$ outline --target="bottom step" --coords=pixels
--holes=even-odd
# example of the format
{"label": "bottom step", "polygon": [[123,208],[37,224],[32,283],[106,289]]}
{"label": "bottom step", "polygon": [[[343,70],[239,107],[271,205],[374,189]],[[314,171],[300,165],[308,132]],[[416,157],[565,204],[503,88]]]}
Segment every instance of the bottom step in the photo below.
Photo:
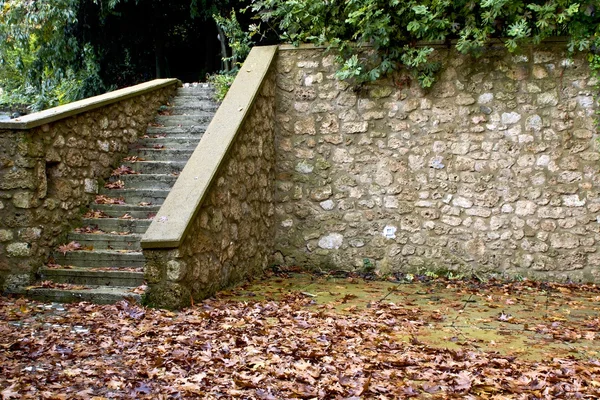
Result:
{"label": "bottom step", "polygon": [[144,281],[144,275],[142,271],[128,271],[115,269],[103,268],[94,270],[89,268],[79,268],[75,267],[70,269],[40,268],[39,273],[41,281],[50,280],[57,283],[91,286],[135,287],[142,285]]}
{"label": "bottom step", "polygon": [[48,288],[34,288],[26,289],[22,294],[32,299],[40,301],[48,301],[62,303],[83,302],[81,301],[92,302],[98,304],[112,304],[121,301],[125,299],[137,303],[141,303],[141,295],[137,293],[132,292],[133,288],[129,287],[89,287],[89,289],[70,289]]}

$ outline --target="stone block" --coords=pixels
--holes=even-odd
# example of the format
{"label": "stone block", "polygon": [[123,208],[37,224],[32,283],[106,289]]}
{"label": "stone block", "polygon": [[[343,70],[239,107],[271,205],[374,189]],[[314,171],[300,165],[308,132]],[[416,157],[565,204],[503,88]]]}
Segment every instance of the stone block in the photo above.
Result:
{"label": "stone block", "polygon": [[319,239],[318,246],[323,249],[338,249],[342,246],[344,238],[342,234],[336,233],[331,233],[325,236],[324,236]]}
{"label": "stone block", "polygon": [[579,247],[579,238],[573,234],[567,233],[556,233],[550,235],[550,244],[552,248],[559,249],[573,249]]}
{"label": "stone block", "polygon": [[37,203],[33,192],[18,192],[13,195],[12,200],[14,206],[18,208],[27,209],[35,207]]}
{"label": "stone block", "polygon": [[6,242],[12,240],[14,236],[12,231],[10,230],[4,229],[0,229],[0,242]]}
{"label": "stone block", "polygon": [[166,276],[169,281],[181,281],[185,276],[187,269],[186,263],[180,260],[169,260],[166,264]]}
{"label": "stone block", "polygon": [[11,243],[6,246],[6,250],[9,257],[26,257],[31,255],[31,248],[29,244],[27,243],[18,242],[14,243]]}

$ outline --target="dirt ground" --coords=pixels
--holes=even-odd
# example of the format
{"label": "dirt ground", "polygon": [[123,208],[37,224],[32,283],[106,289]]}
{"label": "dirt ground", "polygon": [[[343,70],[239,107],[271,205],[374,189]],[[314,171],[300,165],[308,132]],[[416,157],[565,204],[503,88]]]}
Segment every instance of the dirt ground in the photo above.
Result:
{"label": "dirt ground", "polygon": [[69,399],[156,398],[160,399],[201,398],[288,399],[295,398],[335,399],[460,398],[480,399],[600,398],[600,315],[600,289],[593,285],[556,284],[523,280],[514,282],[436,279],[408,276],[398,281],[376,281],[345,274],[312,275],[307,273],[281,271],[225,292],[180,312],[149,309],[125,302],[105,307],[86,303],[64,305],[39,303],[17,298],[0,298],[0,394],[2,398]]}

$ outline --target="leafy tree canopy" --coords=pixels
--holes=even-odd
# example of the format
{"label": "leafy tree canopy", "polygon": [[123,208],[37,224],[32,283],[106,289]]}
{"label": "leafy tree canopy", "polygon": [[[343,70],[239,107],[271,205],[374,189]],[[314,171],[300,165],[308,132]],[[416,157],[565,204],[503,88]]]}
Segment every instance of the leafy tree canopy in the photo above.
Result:
{"label": "leafy tree canopy", "polygon": [[77,22],[78,0],[38,0],[34,1],[16,0],[0,0],[0,86],[3,90],[0,98],[0,102],[13,105],[29,105],[34,110],[50,107],[98,93],[105,89],[98,74],[98,67],[93,49],[90,45],[80,40],[76,34]]}
{"label": "leafy tree canopy", "polygon": [[113,88],[127,86],[158,77],[174,76],[187,81],[203,80],[207,72],[218,70],[221,63],[217,35],[217,26],[211,18],[213,14],[227,16],[236,3],[228,0],[0,0],[0,108],[22,108],[26,106],[33,111],[47,108],[104,92]]}
{"label": "leafy tree canopy", "polygon": [[[592,67],[600,69],[600,6],[597,0],[304,0],[253,0],[251,8],[266,23],[278,31],[282,39],[297,45],[303,41],[326,46],[337,53],[341,67],[337,73],[339,78],[352,80],[358,83],[373,81],[397,69],[402,65],[407,66],[424,87],[432,86],[438,66],[430,60],[433,47],[417,44],[423,41],[437,41],[448,42],[456,38],[456,48],[463,53],[480,54],[492,38],[501,38],[509,51],[516,51],[520,46],[530,43],[536,44],[551,36],[569,36],[569,51],[588,51]],[[361,49],[366,45],[376,49],[375,56],[365,57]]]}

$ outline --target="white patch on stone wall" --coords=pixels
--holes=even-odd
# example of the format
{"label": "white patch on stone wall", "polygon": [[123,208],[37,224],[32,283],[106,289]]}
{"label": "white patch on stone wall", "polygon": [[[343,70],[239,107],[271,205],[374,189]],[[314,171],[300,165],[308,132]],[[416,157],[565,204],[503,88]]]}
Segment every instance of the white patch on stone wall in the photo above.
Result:
{"label": "white patch on stone wall", "polygon": [[586,200],[585,199],[579,200],[579,195],[575,194],[573,195],[567,195],[563,196],[563,205],[570,207],[581,207],[585,205],[586,204]]}
{"label": "white patch on stone wall", "polygon": [[86,178],[84,181],[84,189],[85,193],[94,194],[98,193],[98,181],[99,180],[95,179]]}
{"label": "white patch on stone wall", "polygon": [[585,108],[589,108],[593,107],[594,103],[594,100],[592,96],[578,96],[577,99],[577,101],[581,107]]}
{"label": "white patch on stone wall", "polygon": [[343,240],[344,236],[338,233],[329,233],[331,234],[321,237],[318,243],[318,246],[324,249],[338,249],[342,246]]}
{"label": "white patch on stone wall", "polygon": [[326,200],[319,203],[322,209],[323,208],[325,210],[332,210],[334,207],[334,202],[331,200]]}
{"label": "white patch on stone wall", "polygon": [[297,172],[299,172],[305,174],[311,173],[314,169],[314,166],[310,164],[304,160],[303,160],[297,164],[295,168]]}
{"label": "white patch on stone wall", "polygon": [[441,156],[436,156],[430,160],[430,167],[436,169],[443,169],[444,167],[443,161],[443,157]]}
{"label": "white patch on stone wall", "polygon": [[513,124],[519,122],[521,118],[520,114],[515,112],[512,112],[508,113],[503,113],[501,119],[502,123],[505,124]]}
{"label": "white patch on stone wall", "polygon": [[485,94],[481,94],[478,98],[478,103],[481,104],[485,104],[489,103],[494,99],[494,95],[491,93],[483,93]]}
{"label": "white patch on stone wall", "polygon": [[383,236],[389,239],[393,239],[397,236],[395,234],[397,230],[396,226],[388,225],[384,227],[383,232]]}

